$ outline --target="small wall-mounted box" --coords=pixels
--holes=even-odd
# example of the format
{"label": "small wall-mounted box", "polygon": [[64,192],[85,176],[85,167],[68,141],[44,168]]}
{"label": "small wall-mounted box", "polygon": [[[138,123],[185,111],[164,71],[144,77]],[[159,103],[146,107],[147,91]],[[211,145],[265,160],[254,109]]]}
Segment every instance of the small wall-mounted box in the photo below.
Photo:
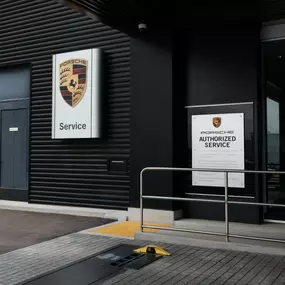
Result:
{"label": "small wall-mounted box", "polygon": [[110,159],[109,162],[109,167],[108,167],[110,172],[122,172],[127,173],[128,171],[128,162],[127,160],[113,159],[115,160]]}

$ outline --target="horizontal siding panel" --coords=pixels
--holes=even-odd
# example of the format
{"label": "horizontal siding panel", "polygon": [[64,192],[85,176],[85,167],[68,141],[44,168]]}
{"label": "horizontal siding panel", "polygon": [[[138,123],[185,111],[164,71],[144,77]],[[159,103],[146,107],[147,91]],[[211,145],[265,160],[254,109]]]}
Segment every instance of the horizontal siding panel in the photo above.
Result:
{"label": "horizontal siding panel", "polygon": [[[59,28],[53,23],[49,23],[45,24],[41,23],[38,27],[36,31],[33,26],[29,28],[26,28],[20,32],[28,39],[26,40],[35,39],[39,37],[39,33],[42,33],[48,31],[48,35],[57,33]],[[78,28],[85,29],[87,26],[89,29],[91,24],[94,28],[94,22],[91,20],[80,20],[74,21],[74,19],[67,19],[63,22],[65,23],[61,25],[62,30],[67,28],[69,29],[75,26]],[[4,29],[2,35],[8,39],[6,40],[12,40],[16,38],[17,38],[17,34],[18,32],[12,29],[12,30],[5,32],[4,33]],[[97,24],[100,25],[102,24]]]}
{"label": "horizontal siding panel", "polygon": [[96,200],[93,204],[92,202],[94,201],[87,201],[81,202],[76,200],[78,199],[75,199],[73,200],[77,202],[67,201],[66,201],[62,199],[61,200],[57,199],[58,200],[50,199],[45,199],[45,197],[40,197],[40,199],[37,199],[33,197],[32,196],[31,201],[34,203],[38,203],[52,205],[72,206],[79,207],[91,207],[98,208],[111,209],[124,210],[127,208],[127,204],[123,205],[117,202],[116,204],[110,205],[110,203],[96,203]]}
{"label": "horizontal siding panel", "polygon": [[[130,181],[129,173],[111,173],[108,169],[109,159],[123,159],[129,161],[130,155],[130,41],[128,36],[100,23],[79,14],[53,0],[22,0],[8,1],[2,0],[0,4],[1,13],[0,54],[0,65],[12,64],[31,63],[30,142],[30,202],[35,203],[91,207],[99,207],[109,209],[126,209],[129,205]],[[99,140],[51,140],[52,112],[52,55],[54,54],[89,48],[102,48],[109,65],[105,67],[107,79],[105,87],[108,105],[106,106],[107,126],[105,139]]]}
{"label": "horizontal siding panel", "polygon": [[262,0],[262,20],[265,21],[272,21],[276,20],[285,19],[285,1],[283,0]]}
{"label": "horizontal siding panel", "polygon": [[[46,56],[50,54],[45,50],[39,53],[40,52],[35,52],[26,54],[26,52],[24,49],[22,54],[18,53],[18,54],[14,56],[12,54],[9,58],[6,54],[5,56],[5,60],[3,57],[3,64],[13,64],[17,63],[19,64],[23,62],[23,55],[26,59],[24,61],[33,61],[33,60],[41,58],[41,59],[46,58]],[[67,48],[65,44],[61,46],[54,46],[52,50],[50,51],[52,55],[53,54],[57,53],[59,49],[61,53],[65,52],[69,52],[74,50],[75,45],[72,45],[73,48],[71,50],[71,45],[66,45],[68,46]],[[78,45],[76,45],[78,50],[81,50],[90,48],[94,47],[94,39],[90,40],[89,40],[87,44],[82,44],[81,40]],[[105,49],[106,50],[113,45],[113,43],[109,41],[108,43],[106,42],[102,45],[96,47],[101,48]],[[126,46],[126,44],[123,40],[122,42],[117,44],[119,46]]]}
{"label": "horizontal siding panel", "polygon": [[[88,193],[69,192],[69,196],[72,198],[73,197],[77,199],[85,198],[89,198],[92,199],[97,198],[99,202],[99,200],[105,200],[103,201],[110,200],[114,200],[118,199],[122,201],[124,204],[124,200],[128,197],[126,196],[121,194],[119,197],[119,199],[117,195],[113,195]],[[65,196],[66,192],[50,191],[47,192],[43,191],[34,191],[33,194],[34,197],[45,196],[45,197],[49,197],[53,196],[59,198],[60,198],[63,196]]]}
{"label": "horizontal siding panel", "polygon": [[[46,48],[50,49],[54,49],[56,47],[65,47],[65,44],[63,42],[63,38],[65,38],[65,35],[62,35],[61,38],[55,39],[47,37],[42,39],[38,39],[37,41],[33,41],[32,43],[27,42],[22,46],[26,47],[26,51],[33,52],[39,52],[43,50]],[[118,32],[114,31],[106,31],[106,32],[95,38],[103,43],[108,41],[108,43],[114,39],[118,42],[124,42],[124,38],[120,38]],[[75,31],[79,29],[68,31],[68,33],[71,33],[75,43],[82,41],[87,39],[92,40],[92,38],[88,37],[88,31],[86,31],[87,35],[82,33],[82,31],[76,32]],[[22,51],[22,47],[18,48],[14,48],[14,43],[10,43],[12,44],[7,44],[7,47],[9,47],[9,52],[10,50],[12,54],[16,54],[18,52]],[[95,30],[90,28],[89,32],[93,32]],[[7,53],[6,56],[10,56],[10,53]]]}
{"label": "horizontal siding panel", "polygon": [[[110,186],[111,185],[114,183],[120,185],[127,185],[127,177],[125,180],[119,179],[112,179],[108,177],[106,177],[106,179],[95,177],[97,176],[92,177],[87,175],[88,176],[81,177],[82,182],[86,181],[90,183],[91,182],[95,182],[108,185]],[[31,175],[31,177],[37,179],[40,177],[42,177],[48,181],[53,181],[55,184],[57,181],[61,181],[65,178],[71,179],[69,180],[75,182],[79,181],[78,180],[78,177],[73,177],[75,176],[70,177],[66,176],[55,175],[51,177],[50,175],[40,175],[40,173],[36,173]],[[32,190],[31,193],[29,194],[32,194]]]}
{"label": "horizontal siding panel", "polygon": [[[54,35],[54,32],[49,35],[42,36],[40,35],[31,37],[27,37],[26,40],[27,40],[24,45],[25,46],[41,47],[41,46],[50,42],[52,40],[54,44],[58,43],[62,43],[62,37],[65,35],[61,35],[59,30],[56,30],[58,34]],[[73,28],[68,29],[69,34],[71,32],[73,37],[77,38],[81,36],[82,36],[82,30],[79,30],[77,25]],[[101,33],[100,37],[106,37],[110,35],[115,35],[119,33],[115,31],[110,31],[107,26],[105,29],[101,31]],[[16,36],[12,38],[11,33],[7,38],[7,44],[9,47],[13,47],[13,43],[17,42],[17,40]],[[85,27],[81,27],[81,29],[84,28],[86,33],[90,33],[94,31],[94,27],[90,28],[90,24]],[[88,29],[85,28],[88,27]]]}
{"label": "horizontal siding panel", "polygon": [[128,195],[129,191],[127,186],[115,186],[111,188],[110,187],[109,185],[99,184],[89,184],[85,183],[83,188],[79,186],[82,186],[78,183],[70,183],[58,182],[56,187],[55,185],[54,187],[54,182],[46,182],[43,184],[40,183],[32,187],[36,189],[36,191],[41,191],[37,189],[39,189],[39,186],[41,190],[49,191],[49,190],[53,191],[53,189],[60,189],[60,191],[67,191],[71,190],[80,191],[78,192],[88,190],[88,192],[101,193],[115,194],[119,191],[124,194]]}

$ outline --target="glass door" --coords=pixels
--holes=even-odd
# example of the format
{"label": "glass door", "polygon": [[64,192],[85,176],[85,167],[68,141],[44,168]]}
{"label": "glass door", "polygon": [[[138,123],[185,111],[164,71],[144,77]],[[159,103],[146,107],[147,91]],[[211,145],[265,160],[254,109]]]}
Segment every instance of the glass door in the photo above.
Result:
{"label": "glass door", "polygon": [[[281,41],[277,41],[267,42],[263,44],[264,58],[264,67],[266,107],[267,149],[265,150],[267,155],[267,170],[277,171],[280,170],[285,171],[285,98],[284,94],[285,88],[285,41]],[[285,176],[274,175],[267,175],[266,195],[268,203],[285,204]],[[285,209],[273,207],[267,207],[265,215],[265,219],[276,220],[281,220],[285,221]]]}

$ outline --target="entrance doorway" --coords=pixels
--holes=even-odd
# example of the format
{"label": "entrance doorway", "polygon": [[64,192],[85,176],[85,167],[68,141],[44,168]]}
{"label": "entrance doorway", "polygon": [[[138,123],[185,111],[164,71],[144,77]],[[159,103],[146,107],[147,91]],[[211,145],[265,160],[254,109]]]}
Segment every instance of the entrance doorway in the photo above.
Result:
{"label": "entrance doorway", "polygon": [[11,66],[0,68],[0,83],[1,87],[0,94],[0,200],[28,201],[29,153],[29,130],[30,84],[31,80],[30,69],[30,65]]}
{"label": "entrance doorway", "polygon": [[28,159],[27,147],[28,137],[28,113],[27,109],[19,109],[15,110],[2,110],[1,115],[1,188],[8,189],[27,189],[27,185]]}
{"label": "entrance doorway", "polygon": [[[267,170],[280,171],[278,170],[285,171],[285,40],[281,40],[277,41],[263,42],[264,77],[265,86],[264,86],[266,110],[266,138],[267,142],[266,155],[266,164]],[[285,204],[285,176],[273,175],[268,175],[267,177],[266,194],[267,202],[275,204]],[[267,207],[265,214],[265,219],[276,220],[281,220],[285,221],[285,209],[273,207]]]}

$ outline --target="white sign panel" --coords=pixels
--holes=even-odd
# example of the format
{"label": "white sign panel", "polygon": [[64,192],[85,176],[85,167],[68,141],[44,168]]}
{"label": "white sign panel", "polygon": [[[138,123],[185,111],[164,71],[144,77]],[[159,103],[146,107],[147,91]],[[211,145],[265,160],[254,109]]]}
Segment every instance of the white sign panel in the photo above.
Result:
{"label": "white sign panel", "polygon": [[[196,115],[192,115],[192,168],[215,169],[235,169],[244,170],[244,113],[235,113],[233,114]],[[224,187],[224,173],[208,172],[199,172],[195,171],[192,176],[192,186],[199,186]],[[229,173],[228,179],[228,187],[245,188],[245,183],[244,174],[238,173]]]}
{"label": "white sign panel", "polygon": [[77,138],[100,138],[100,111],[101,82],[100,77],[102,60],[101,51],[97,49],[88,49],[74,52],[59,54],[53,56],[53,109],[52,138],[56,139]]}

